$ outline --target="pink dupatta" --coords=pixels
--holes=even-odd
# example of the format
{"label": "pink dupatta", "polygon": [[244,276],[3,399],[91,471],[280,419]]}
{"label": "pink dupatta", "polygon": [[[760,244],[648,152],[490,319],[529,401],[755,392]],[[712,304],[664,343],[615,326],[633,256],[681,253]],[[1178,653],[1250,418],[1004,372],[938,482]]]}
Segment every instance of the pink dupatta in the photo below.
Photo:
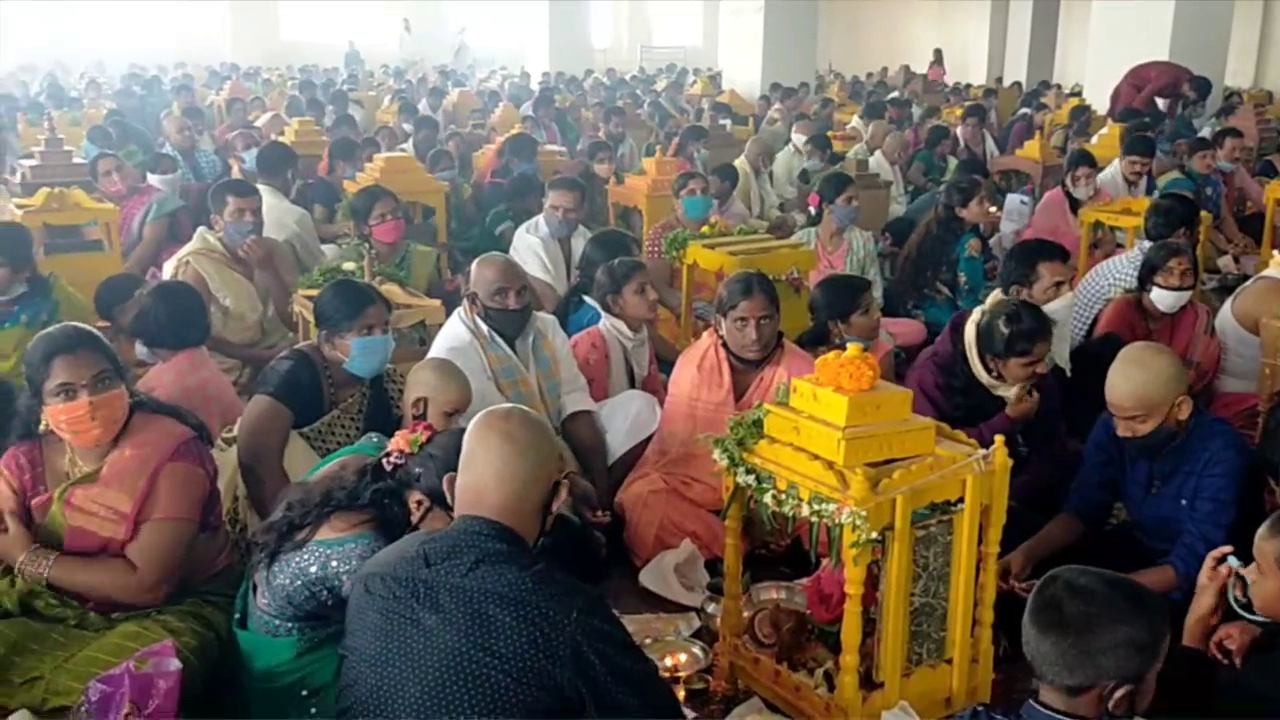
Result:
{"label": "pink dupatta", "polygon": [[685,537],[690,538],[706,558],[722,557],[724,545],[724,528],[718,514],[724,503],[722,471],[713,460],[706,436],[725,433],[730,416],[773,399],[777,386],[795,376],[813,373],[815,359],[787,340],[773,360],[762,369],[742,399],[735,402],[728,356],[717,333],[708,330],[681,354],[670,380],[661,422],[639,464],[624,483],[616,498],[616,507],[626,519],[625,538],[633,559],[642,566],[661,551],[678,546]]}
{"label": "pink dupatta", "polygon": [[[1036,207],[1030,223],[1022,234],[1020,239],[1047,239],[1062,245],[1070,252],[1073,264],[1077,259],[1081,248],[1080,223],[1078,217],[1071,213],[1065,190],[1060,186],[1046,192]],[[1110,202],[1111,197],[1100,190],[1088,204],[1101,204]]]}

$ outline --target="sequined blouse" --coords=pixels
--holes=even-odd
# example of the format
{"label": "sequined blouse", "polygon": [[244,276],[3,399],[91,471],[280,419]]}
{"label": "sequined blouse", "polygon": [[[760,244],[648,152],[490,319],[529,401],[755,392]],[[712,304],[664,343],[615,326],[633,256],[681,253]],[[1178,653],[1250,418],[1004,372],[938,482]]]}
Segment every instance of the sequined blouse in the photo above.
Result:
{"label": "sequined blouse", "polygon": [[352,578],[364,562],[384,547],[385,542],[375,533],[360,533],[354,535],[316,540],[276,558],[268,568],[257,570],[253,582],[253,599],[248,608],[248,626],[254,632],[277,637],[294,637],[304,635],[342,623]]}

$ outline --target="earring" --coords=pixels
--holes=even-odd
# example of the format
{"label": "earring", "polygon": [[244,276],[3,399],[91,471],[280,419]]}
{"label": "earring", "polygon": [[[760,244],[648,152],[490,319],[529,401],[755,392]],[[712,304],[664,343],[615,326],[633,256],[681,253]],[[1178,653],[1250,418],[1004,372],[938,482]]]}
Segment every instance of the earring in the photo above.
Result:
{"label": "earring", "polygon": [[42,415],[40,422],[38,426],[38,434],[48,434],[51,429],[49,422],[46,417]]}

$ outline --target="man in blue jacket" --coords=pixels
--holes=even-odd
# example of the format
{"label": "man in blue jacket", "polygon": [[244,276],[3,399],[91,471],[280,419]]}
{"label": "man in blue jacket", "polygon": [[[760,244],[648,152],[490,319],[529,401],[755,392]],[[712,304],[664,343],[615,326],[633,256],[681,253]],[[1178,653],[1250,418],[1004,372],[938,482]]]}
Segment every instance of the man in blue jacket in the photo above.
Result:
{"label": "man in blue jacket", "polygon": [[[1108,412],[1099,419],[1087,441],[1082,466],[1070,490],[1063,511],[1046,526],[999,562],[1001,587],[1028,590],[1028,579],[1037,566],[1053,558],[1055,565],[1067,560],[1122,572],[1170,600],[1174,607],[1185,607],[1192,595],[1200,565],[1210,550],[1227,543],[1236,518],[1239,493],[1247,478],[1251,452],[1241,436],[1230,425],[1198,408],[1188,394],[1188,377],[1179,357],[1164,345],[1139,341],[1122,349],[1107,374],[1105,393]],[[1123,506],[1125,519],[1112,523],[1116,504]]]}

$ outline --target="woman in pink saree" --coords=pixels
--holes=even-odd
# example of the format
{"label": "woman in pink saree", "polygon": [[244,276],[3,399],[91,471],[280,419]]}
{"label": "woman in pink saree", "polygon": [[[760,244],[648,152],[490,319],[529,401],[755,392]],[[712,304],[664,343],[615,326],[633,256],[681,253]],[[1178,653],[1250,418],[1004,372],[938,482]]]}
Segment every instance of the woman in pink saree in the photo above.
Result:
{"label": "woman in pink saree", "polygon": [[[1098,164],[1093,154],[1086,150],[1081,149],[1072,152],[1067,158],[1061,185],[1045,193],[1036,207],[1030,223],[1022,234],[1021,239],[1047,239],[1063,245],[1071,254],[1073,264],[1077,261],[1082,241],[1079,213],[1086,206],[1109,203],[1112,199],[1106,192],[1100,189],[1097,182]],[[1097,248],[1090,247],[1090,266],[1108,258],[1116,249],[1113,242],[1099,243]]]}
{"label": "woman in pink saree", "polygon": [[105,197],[120,208],[120,240],[126,271],[140,275],[158,277],[162,264],[190,239],[194,231],[191,215],[183,201],[153,186],[140,183],[131,167],[116,154],[109,152],[99,152],[90,163],[90,176]]}
{"label": "woman in pink saree", "polygon": [[689,537],[705,558],[721,558],[724,552],[725,532],[719,513],[724,504],[722,472],[713,460],[706,436],[725,433],[730,417],[774,398],[777,387],[793,377],[814,372],[814,359],[780,335],[780,300],[774,283],[760,272],[742,271],[728,278],[717,291],[714,325],[681,354],[671,378],[660,425],[641,460],[618,493],[614,506],[625,519],[625,539],[633,560],[640,566]]}

